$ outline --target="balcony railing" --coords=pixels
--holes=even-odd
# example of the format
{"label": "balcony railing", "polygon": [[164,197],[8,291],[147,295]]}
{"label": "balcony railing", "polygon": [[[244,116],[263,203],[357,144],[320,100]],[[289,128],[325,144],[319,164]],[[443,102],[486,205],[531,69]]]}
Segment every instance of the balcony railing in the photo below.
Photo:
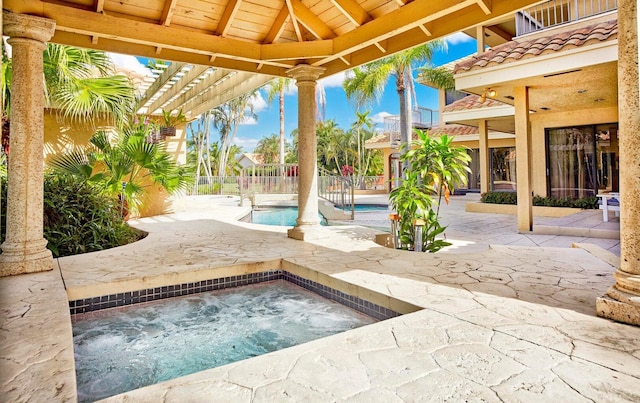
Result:
{"label": "balcony railing", "polygon": [[607,12],[612,11],[617,9],[617,0],[553,0],[537,5],[521,11],[516,14],[516,37],[530,33],[539,31]]}
{"label": "balcony railing", "polygon": [[[412,128],[427,129],[438,125],[439,119],[439,111],[422,107],[418,107],[411,111],[411,122]],[[388,116],[384,118],[384,132],[390,135],[391,148],[398,148],[401,142],[400,127],[400,115],[394,115],[392,116]]]}

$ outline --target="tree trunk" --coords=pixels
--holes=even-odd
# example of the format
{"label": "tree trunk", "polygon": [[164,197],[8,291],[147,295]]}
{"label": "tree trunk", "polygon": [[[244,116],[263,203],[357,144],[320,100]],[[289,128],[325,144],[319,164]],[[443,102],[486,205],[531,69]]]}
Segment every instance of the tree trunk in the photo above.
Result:
{"label": "tree trunk", "polygon": [[[397,90],[400,102],[400,125],[401,147],[401,153],[404,154],[409,150],[409,144],[411,140],[411,103],[406,93],[405,80],[404,74],[399,74],[397,80]],[[408,166],[408,162],[404,161],[401,167],[401,171],[398,176],[402,179],[404,172]]]}
{"label": "tree trunk", "polygon": [[279,98],[280,126],[280,139],[279,150],[280,154],[279,158],[279,162],[283,167],[285,160],[285,140],[284,117],[284,85],[281,85],[280,90]]}

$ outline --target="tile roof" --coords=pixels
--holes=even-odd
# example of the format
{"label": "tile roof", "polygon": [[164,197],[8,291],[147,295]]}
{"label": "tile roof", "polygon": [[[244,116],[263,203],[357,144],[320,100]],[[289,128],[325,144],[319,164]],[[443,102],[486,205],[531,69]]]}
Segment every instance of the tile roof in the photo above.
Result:
{"label": "tile roof", "polygon": [[505,103],[496,100],[488,97],[481,103],[480,96],[471,94],[448,105],[443,108],[442,112],[449,112],[475,109],[486,108],[505,105]]}
{"label": "tile roof", "polygon": [[597,43],[616,39],[618,32],[617,19],[558,33],[552,35],[519,41],[515,40],[495,47],[482,54],[474,56],[468,60],[457,64],[453,74],[516,61],[554,52],[559,52],[593,43]]}

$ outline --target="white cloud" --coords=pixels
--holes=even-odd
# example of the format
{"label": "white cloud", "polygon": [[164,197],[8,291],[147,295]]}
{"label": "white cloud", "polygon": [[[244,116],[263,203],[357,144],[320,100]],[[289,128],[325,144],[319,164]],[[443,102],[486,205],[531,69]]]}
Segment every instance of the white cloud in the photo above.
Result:
{"label": "white cloud", "polygon": [[388,116],[393,116],[393,114],[383,111],[370,116],[375,124],[380,124],[384,123],[384,118]]}
{"label": "white cloud", "polygon": [[125,70],[132,71],[137,73],[143,76],[150,76],[152,75],[151,71],[139,62],[137,58],[133,56],[114,53],[109,52],[108,54],[114,64]]}
{"label": "white cloud", "polygon": [[338,87],[342,87],[345,79],[345,71],[338,73],[322,79],[318,81],[324,88]]}
{"label": "white cloud", "polygon": [[234,140],[234,144],[242,148],[244,152],[252,152],[255,148],[256,147],[259,140],[258,139],[248,138],[236,137]]}
{"label": "white cloud", "polygon": [[448,44],[453,45],[454,45],[471,41],[475,39],[462,32],[458,32],[458,33],[453,34],[446,37],[445,40]]}
{"label": "white cloud", "polygon": [[258,123],[256,119],[252,117],[249,117],[245,116],[243,121],[239,124],[242,125],[257,125],[257,123]]}
{"label": "white cloud", "polygon": [[256,113],[260,112],[268,108],[268,104],[262,95],[261,91],[257,91],[255,95],[252,98],[250,102],[253,106],[255,114]]}

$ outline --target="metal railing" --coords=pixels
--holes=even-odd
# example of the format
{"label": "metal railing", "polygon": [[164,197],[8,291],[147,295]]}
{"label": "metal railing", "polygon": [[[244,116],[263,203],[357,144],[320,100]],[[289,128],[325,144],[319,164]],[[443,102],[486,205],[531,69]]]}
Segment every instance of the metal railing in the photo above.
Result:
{"label": "metal railing", "polygon": [[246,196],[257,194],[298,194],[298,168],[297,164],[261,164],[242,169],[240,176],[240,185],[241,195]]}
{"label": "metal railing", "polygon": [[239,178],[241,177],[233,176],[228,176],[224,177],[216,176],[199,176],[192,188],[187,193],[187,195],[240,195]]}
{"label": "metal railing", "polygon": [[519,11],[516,15],[516,36],[519,36],[553,27],[575,21],[617,9],[617,0],[553,0]]}
{"label": "metal railing", "polygon": [[[229,176],[225,177],[213,176],[201,176],[197,178],[196,183],[188,193],[188,195],[237,195],[243,198],[258,194],[297,194],[299,185],[298,168],[297,164],[262,164],[243,169],[239,176]],[[332,203],[337,207],[343,209],[351,208],[353,218],[354,202],[354,189],[352,178],[336,175],[322,168],[319,168],[318,181],[318,196]],[[373,177],[372,182],[379,183],[379,177]]]}
{"label": "metal railing", "polygon": [[[421,107],[417,107],[411,111],[411,128],[428,129],[438,125],[439,119],[439,111]],[[398,148],[401,143],[400,124],[400,115],[394,115],[392,116],[388,116],[384,118],[384,124],[383,128],[385,133],[389,133],[391,146],[393,148]]]}
{"label": "metal railing", "polygon": [[319,168],[318,175],[318,196],[330,202],[336,207],[345,210],[350,207],[351,211],[351,219],[354,219],[355,203],[353,180],[351,176],[341,176],[334,174],[323,168]]}

